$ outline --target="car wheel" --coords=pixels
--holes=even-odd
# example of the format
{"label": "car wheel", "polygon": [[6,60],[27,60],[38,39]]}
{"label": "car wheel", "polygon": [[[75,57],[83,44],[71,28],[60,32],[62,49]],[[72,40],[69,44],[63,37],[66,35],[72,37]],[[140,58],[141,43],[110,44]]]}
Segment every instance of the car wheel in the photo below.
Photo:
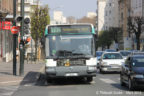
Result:
{"label": "car wheel", "polygon": [[123,81],[122,75],[120,73],[120,82],[121,86],[125,86],[126,85]]}
{"label": "car wheel", "polygon": [[128,87],[130,91],[133,91],[134,90],[134,86],[132,81],[129,77],[128,83]]}
{"label": "car wheel", "polygon": [[86,79],[86,83],[87,82],[89,83],[93,81],[93,77],[87,77]]}

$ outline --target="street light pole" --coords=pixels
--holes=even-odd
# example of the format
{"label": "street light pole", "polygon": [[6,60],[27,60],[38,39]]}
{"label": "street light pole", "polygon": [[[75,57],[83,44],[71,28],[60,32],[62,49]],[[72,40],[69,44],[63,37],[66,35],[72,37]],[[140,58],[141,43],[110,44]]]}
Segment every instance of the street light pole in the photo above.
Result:
{"label": "street light pole", "polygon": [[21,0],[21,15],[22,19],[21,24],[21,33],[20,31],[21,36],[20,49],[20,66],[19,73],[20,71],[20,76],[23,75],[24,75],[24,52],[25,54],[24,49],[25,51],[23,39],[24,34],[23,30],[24,32],[24,0]]}
{"label": "street light pole", "polygon": [[[16,55],[16,51],[17,43],[16,45],[17,41],[17,34],[14,34],[13,37],[13,75],[16,75],[17,71],[16,73],[17,68],[17,64]],[[13,26],[16,26],[16,20],[15,22],[16,14],[16,0],[13,0]]]}

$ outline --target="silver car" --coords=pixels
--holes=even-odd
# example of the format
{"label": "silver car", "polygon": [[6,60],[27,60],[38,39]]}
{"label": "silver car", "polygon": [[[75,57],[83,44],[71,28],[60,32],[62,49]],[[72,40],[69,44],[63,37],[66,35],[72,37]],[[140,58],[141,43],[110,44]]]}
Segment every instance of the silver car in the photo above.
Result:
{"label": "silver car", "polygon": [[124,63],[124,60],[122,56],[119,52],[106,52],[104,53],[103,54],[100,61],[100,71],[101,73],[105,72],[118,71],[119,73],[122,63]]}

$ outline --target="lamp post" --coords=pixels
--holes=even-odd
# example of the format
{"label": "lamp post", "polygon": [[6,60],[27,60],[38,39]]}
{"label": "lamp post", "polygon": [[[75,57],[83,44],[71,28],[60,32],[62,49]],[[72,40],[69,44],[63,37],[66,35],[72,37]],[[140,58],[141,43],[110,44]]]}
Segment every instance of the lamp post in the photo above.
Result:
{"label": "lamp post", "polygon": [[24,75],[24,50],[25,50],[24,46],[24,42],[22,41],[24,34],[23,30],[24,32],[24,0],[21,0],[21,18],[22,16],[21,25],[21,33],[20,31],[21,36],[20,49],[20,65],[19,72],[20,76],[23,75]]}
{"label": "lamp post", "polygon": [[[17,41],[17,34],[14,34],[13,37],[13,75],[16,75],[17,71],[16,73],[17,67],[16,53]],[[16,26],[15,17],[16,19],[16,0],[13,0],[13,18],[14,22],[13,20],[13,26]]]}

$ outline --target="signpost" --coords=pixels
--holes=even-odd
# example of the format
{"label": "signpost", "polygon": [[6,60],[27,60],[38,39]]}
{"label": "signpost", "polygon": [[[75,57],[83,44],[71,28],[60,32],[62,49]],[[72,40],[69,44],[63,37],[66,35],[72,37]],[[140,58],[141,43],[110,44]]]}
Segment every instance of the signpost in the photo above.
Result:
{"label": "signpost", "polygon": [[17,26],[13,26],[11,30],[12,35],[13,34],[17,34],[19,31],[19,27]]}

